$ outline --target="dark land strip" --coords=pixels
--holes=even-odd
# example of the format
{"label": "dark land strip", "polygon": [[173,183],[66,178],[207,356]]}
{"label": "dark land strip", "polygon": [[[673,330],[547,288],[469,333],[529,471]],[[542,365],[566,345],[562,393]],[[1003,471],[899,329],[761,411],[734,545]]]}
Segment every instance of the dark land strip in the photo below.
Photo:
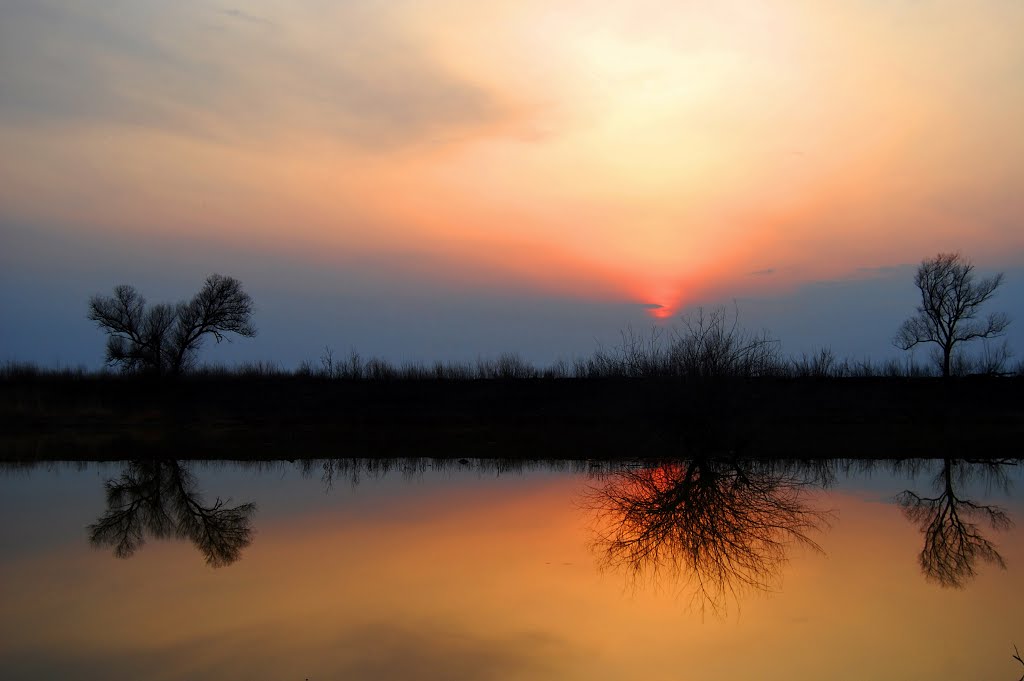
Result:
{"label": "dark land strip", "polygon": [[330,457],[464,457],[550,459],[635,459],[698,455],[883,457],[1012,456],[1021,453],[1024,440],[1024,377],[909,378],[545,378],[466,380],[354,380],[293,376],[187,376],[174,379],[102,375],[5,377],[0,383],[0,458],[11,460],[91,460],[166,457],[182,459],[268,459]]}

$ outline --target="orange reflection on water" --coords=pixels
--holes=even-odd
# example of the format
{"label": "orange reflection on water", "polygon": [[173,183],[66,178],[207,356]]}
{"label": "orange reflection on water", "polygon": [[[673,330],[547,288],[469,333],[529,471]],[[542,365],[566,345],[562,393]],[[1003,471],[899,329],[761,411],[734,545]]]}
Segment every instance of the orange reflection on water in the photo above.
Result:
{"label": "orange reflection on water", "polygon": [[[968,592],[941,590],[922,580],[915,561],[921,537],[891,503],[870,503],[849,495],[817,496],[811,501],[837,513],[834,530],[818,538],[828,557],[794,549],[773,594],[742,592],[720,616],[703,616],[690,605],[689,586],[669,579],[632,582],[619,572],[598,572],[590,545],[593,518],[577,504],[584,479],[573,478],[525,480],[502,478],[471,486],[430,483],[374,499],[371,483],[356,491],[335,489],[323,508],[289,517],[265,503],[256,519],[257,537],[238,563],[215,571],[186,543],[152,542],[128,561],[113,560],[107,552],[84,551],[78,542],[51,552],[8,557],[0,569],[7,594],[0,632],[0,658],[8,669],[60,669],[64,679],[99,668],[103,678],[518,679],[732,678],[795,679],[1001,678],[1009,641],[1018,633],[1016,605],[1006,595],[1023,591],[1021,572],[986,570]],[[1013,567],[1024,561],[1021,543],[1007,536],[1004,557]]]}

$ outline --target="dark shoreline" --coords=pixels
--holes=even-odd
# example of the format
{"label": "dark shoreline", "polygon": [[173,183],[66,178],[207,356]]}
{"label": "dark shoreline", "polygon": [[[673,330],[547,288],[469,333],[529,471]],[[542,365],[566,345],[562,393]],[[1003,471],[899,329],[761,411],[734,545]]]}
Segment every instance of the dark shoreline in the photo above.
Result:
{"label": "dark shoreline", "polygon": [[1014,455],[1024,441],[1024,377],[909,378],[537,378],[455,380],[407,379],[335,379],[305,376],[188,376],[172,380],[140,377],[55,374],[4,378],[0,383],[0,459],[77,460],[151,457],[253,459],[422,456],[446,458],[613,459],[658,458],[691,455],[912,457]]}

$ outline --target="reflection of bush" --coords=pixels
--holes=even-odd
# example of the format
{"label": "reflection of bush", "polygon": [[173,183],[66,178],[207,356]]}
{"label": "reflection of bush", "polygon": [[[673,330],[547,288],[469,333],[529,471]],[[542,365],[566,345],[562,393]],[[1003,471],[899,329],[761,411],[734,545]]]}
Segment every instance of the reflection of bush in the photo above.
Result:
{"label": "reflection of bush", "polygon": [[816,476],[797,472],[793,467],[753,461],[724,461],[713,459],[695,459],[613,473],[602,485],[589,489],[583,505],[597,513],[598,523],[595,545],[607,567],[623,568],[635,578],[664,572],[696,586],[694,598],[715,609],[724,605],[728,596],[744,589],[769,590],[774,586],[791,545],[798,544],[821,550],[807,534],[828,525],[828,513],[810,508],[806,502],[807,489]]}
{"label": "reflection of bush", "polygon": [[955,488],[978,478],[985,480],[990,486],[1008,488],[1008,478],[1004,466],[1016,464],[998,460],[970,462],[966,460],[944,459],[940,470],[932,481],[937,497],[923,497],[909,490],[897,495],[897,501],[907,518],[919,526],[925,538],[924,546],[919,556],[919,563],[926,578],[944,587],[961,588],[976,575],[976,564],[980,561],[994,564],[1005,569],[1005,562],[993,543],[982,534],[983,525],[995,530],[1007,530],[1013,525],[1006,512],[997,506],[979,504],[959,496]]}
{"label": "reflection of bush", "polygon": [[202,553],[210,567],[227,566],[239,559],[241,551],[252,542],[251,517],[257,508],[251,503],[229,506],[218,497],[212,505],[205,505],[195,489],[196,479],[189,469],[177,461],[130,462],[119,479],[106,481],[107,512],[88,528],[91,543],[96,546],[110,546],[118,558],[129,558],[145,543],[146,533],[155,538],[188,538]]}

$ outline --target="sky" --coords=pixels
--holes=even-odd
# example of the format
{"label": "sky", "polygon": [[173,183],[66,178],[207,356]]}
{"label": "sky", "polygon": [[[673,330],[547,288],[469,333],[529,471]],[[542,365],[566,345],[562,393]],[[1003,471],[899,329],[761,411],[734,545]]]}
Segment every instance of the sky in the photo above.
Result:
{"label": "sky", "polygon": [[212,271],[238,277],[256,302],[257,337],[206,349],[202,358],[216,362],[268,360],[289,368],[330,348],[400,361],[469,360],[513,351],[538,364],[588,355],[600,345],[613,346],[622,329],[670,325],[695,307],[735,306],[744,327],[769,330],[789,355],[824,347],[851,358],[899,356],[890,339],[915,306],[914,266],[937,252],[960,251],[985,275],[1002,270],[1008,279],[990,306],[1014,318],[1007,341],[1024,355],[1024,72],[1024,5],[1016,0],[859,0],[819,1],[559,0],[252,0],[245,5],[194,0],[108,0],[104,2],[0,1],[0,359],[99,368],[105,338],[85,317],[88,296],[131,282],[153,302],[188,299]]}

